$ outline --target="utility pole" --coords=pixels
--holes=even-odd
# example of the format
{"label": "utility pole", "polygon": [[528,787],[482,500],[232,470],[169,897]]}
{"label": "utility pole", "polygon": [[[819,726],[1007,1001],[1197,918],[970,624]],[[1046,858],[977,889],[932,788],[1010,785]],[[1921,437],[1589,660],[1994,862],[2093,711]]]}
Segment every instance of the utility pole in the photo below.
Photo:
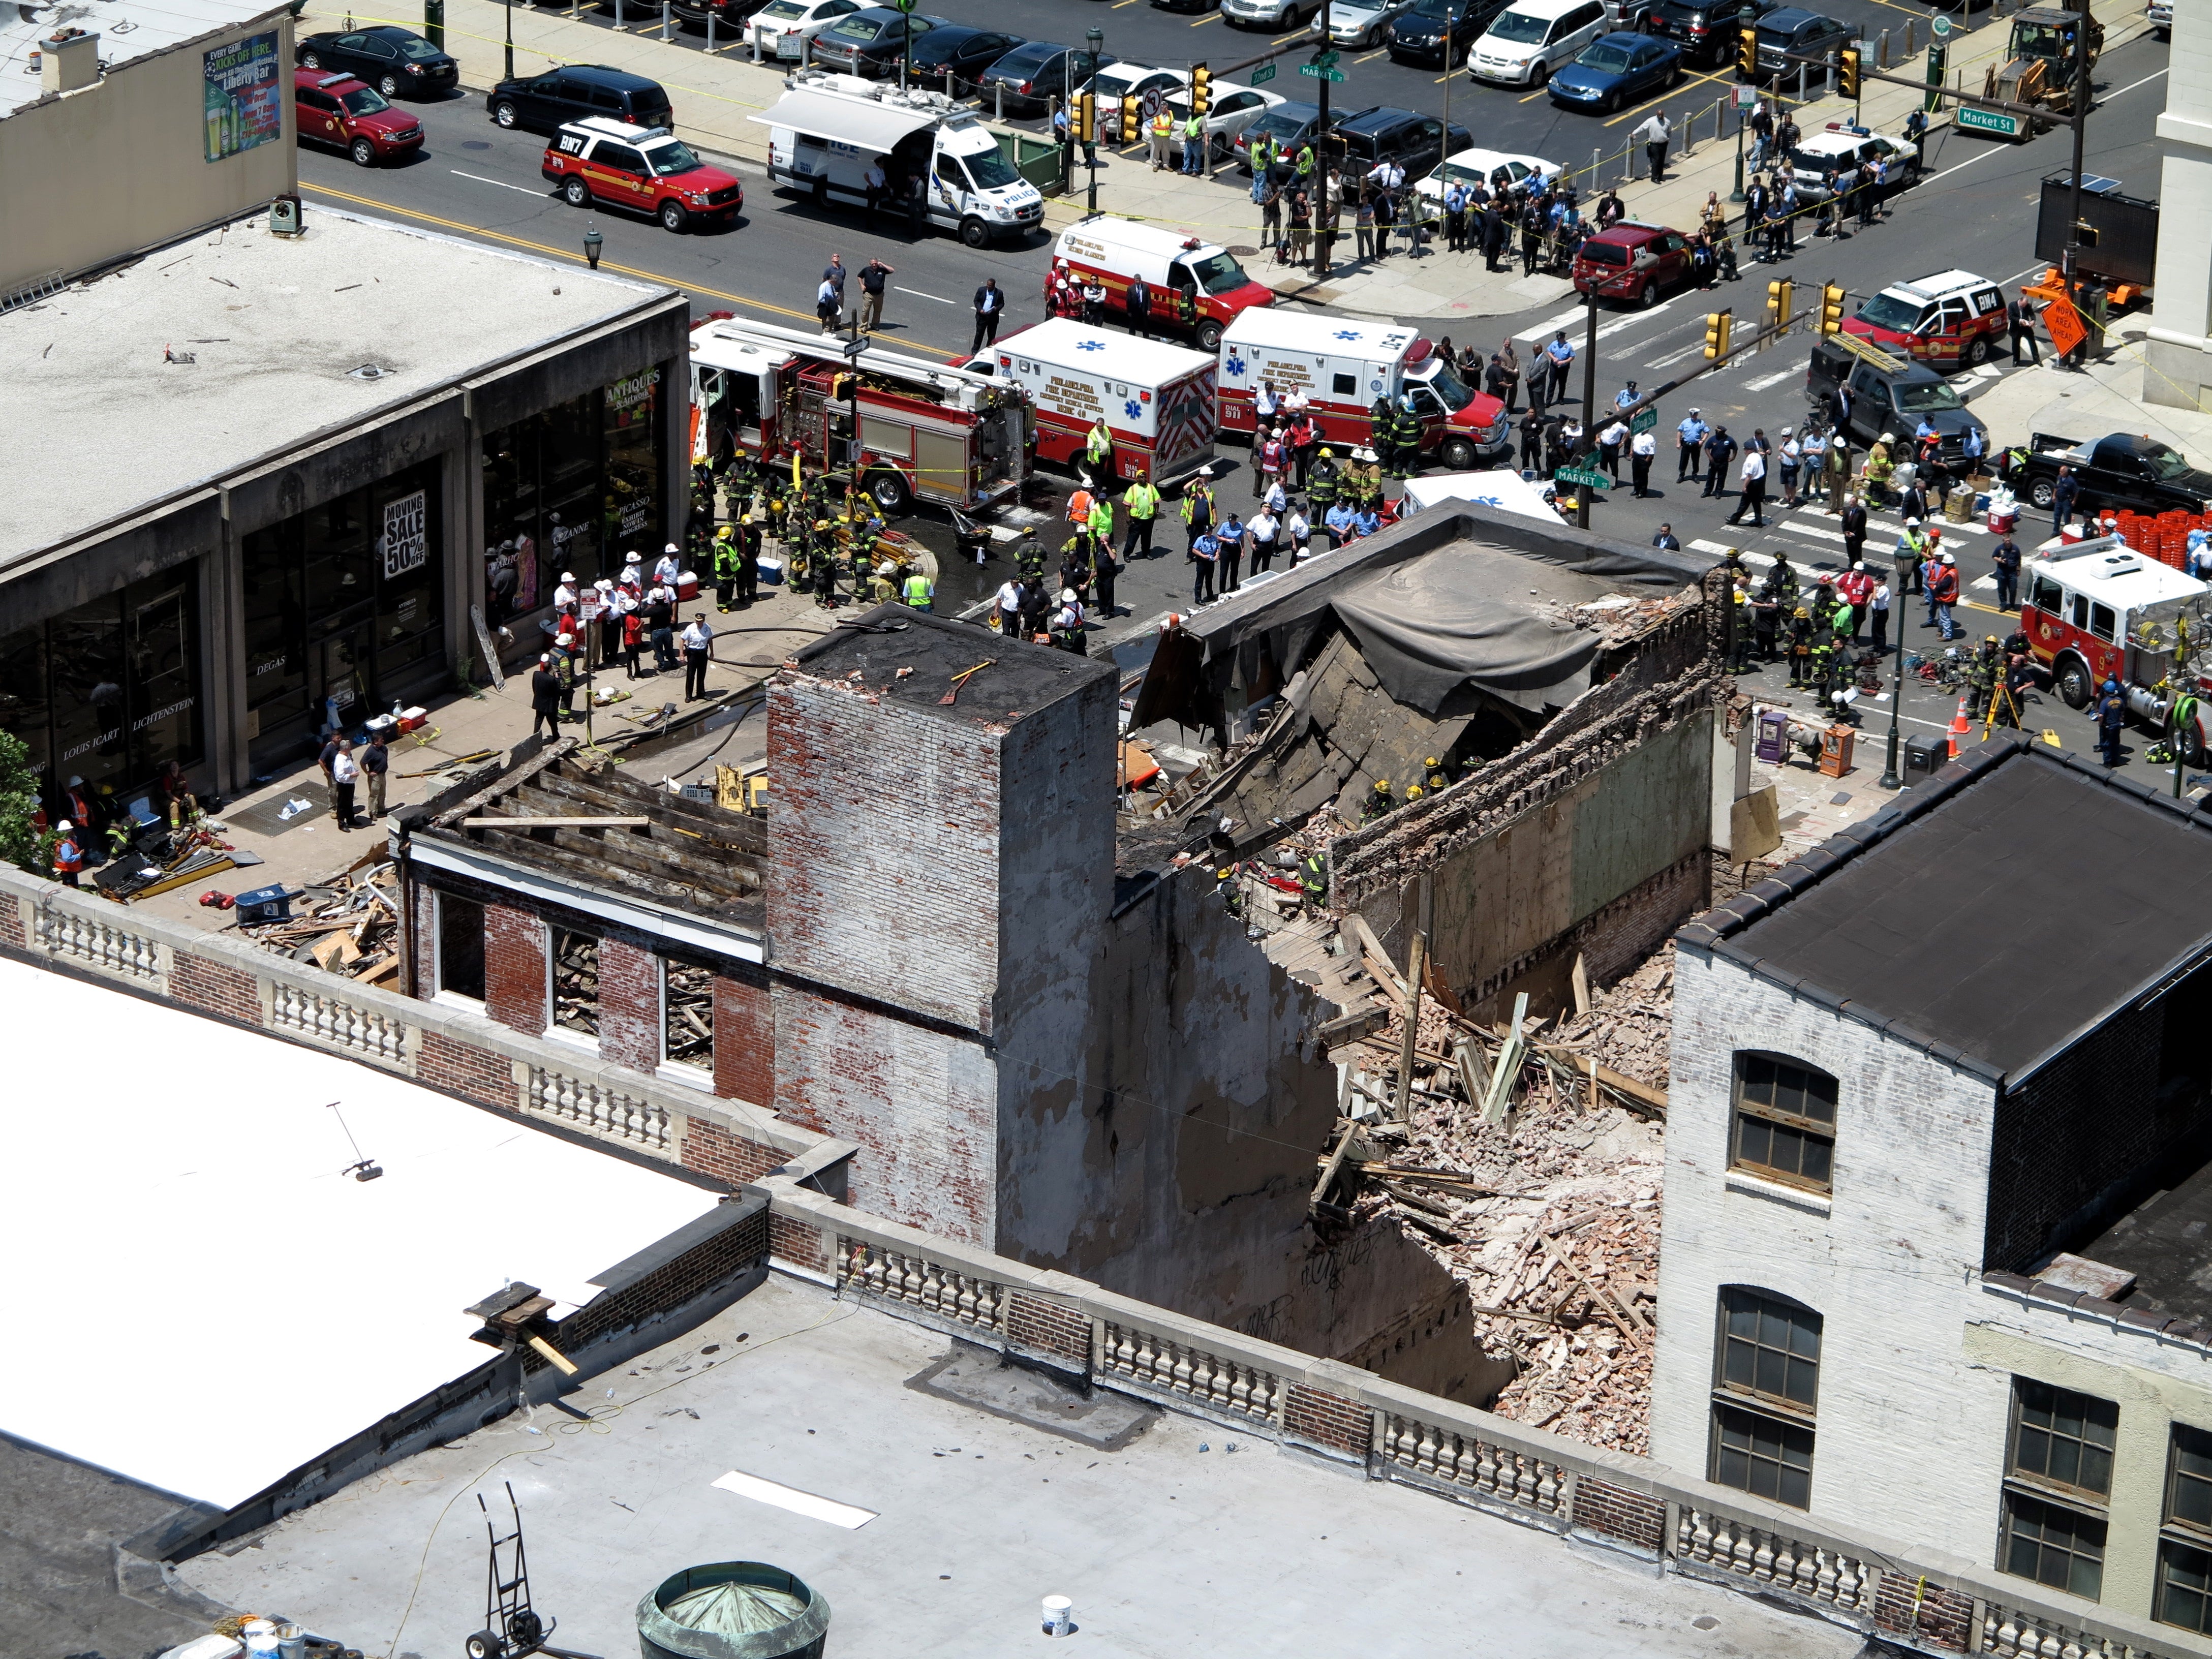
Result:
{"label": "utility pole", "polygon": [[[1317,104],[1319,112],[1314,146],[1322,173],[1318,181],[1322,195],[1322,226],[1317,239],[1318,258],[1316,279],[1325,281],[1332,268],[1334,236],[1334,216],[1326,212],[1328,171],[1334,167],[1334,147],[1331,142],[1330,82],[1325,76],[1317,81]],[[1331,40],[1332,0],[1322,0],[1317,27],[1319,46],[1325,52]]]}
{"label": "utility pole", "polygon": [[[2072,170],[2069,180],[2068,235],[2063,255],[2063,274],[2069,301],[2079,317],[2082,314],[2077,276],[2077,255],[2081,216],[2088,83],[2088,52],[2090,19],[2087,0],[2079,0],[2075,6],[2074,73],[2069,112],[2072,131]],[[2085,338],[2081,348],[2085,362],[2088,341]]]}
{"label": "utility pole", "polygon": [[[1598,292],[1594,283],[1587,298],[1587,317],[1583,395],[1583,453],[1574,458],[1575,464],[1587,471],[1595,470],[1588,457],[1594,456],[1595,438],[1595,357],[1598,332]],[[1577,485],[1577,524],[1578,528],[1589,528],[1591,485],[1585,482]]]}

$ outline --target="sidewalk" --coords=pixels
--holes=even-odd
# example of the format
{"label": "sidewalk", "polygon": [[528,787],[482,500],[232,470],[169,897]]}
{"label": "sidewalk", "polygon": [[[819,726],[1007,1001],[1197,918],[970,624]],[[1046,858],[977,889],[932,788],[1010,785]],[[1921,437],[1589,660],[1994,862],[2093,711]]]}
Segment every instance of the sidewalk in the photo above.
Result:
{"label": "sidewalk", "polygon": [[2141,317],[2124,314],[2112,319],[2110,351],[2080,372],[2059,369],[2046,340],[2042,367],[2007,374],[1968,400],[1997,443],[2026,442],[2033,433],[2091,441],[2116,432],[2145,434],[2169,445],[2201,465],[2212,455],[2212,413],[2148,403],[2140,395],[2147,369],[2142,345],[2126,338],[2129,330],[2141,327]]}
{"label": "sidewalk", "polygon": [[[319,769],[310,757],[270,783],[228,802],[216,817],[231,829],[221,838],[264,860],[137,902],[131,907],[212,932],[228,926],[233,913],[198,907],[198,895],[212,888],[234,894],[276,884],[294,888],[332,874],[385,845],[382,824],[366,822],[366,788],[356,791],[365,818],[349,833],[338,830]],[[428,799],[448,787],[465,769],[430,769],[439,763],[493,750],[501,766],[534,752],[530,687],[530,665],[508,675],[504,687],[445,693],[430,701],[428,726],[392,743],[386,811]],[[710,588],[684,615],[702,608],[717,635],[707,687],[719,705],[756,686],[805,643],[827,632],[834,613],[816,608],[811,597],[774,588],[750,609],[718,613]],[[684,702],[681,671],[628,682],[618,666],[599,672],[595,684],[629,693],[626,700],[595,711],[592,731],[643,782],[658,785],[666,774],[690,782],[715,744],[640,739],[644,720],[672,702],[681,714],[702,706]],[[289,800],[306,800],[311,808],[286,820],[277,816]],[[746,747],[741,738],[720,758],[728,764]],[[563,735],[585,736],[581,720],[563,725]],[[757,746],[760,730],[744,734]]]}
{"label": "sidewalk", "polygon": [[[1100,210],[1186,228],[1231,248],[1285,300],[1360,315],[1439,322],[1509,314],[1556,301],[1571,290],[1563,277],[1484,272],[1478,257],[1442,253],[1342,265],[1318,283],[1259,253],[1259,212],[1244,175],[1224,165],[1212,181],[1149,168],[1138,145],[1101,152]],[[701,148],[764,165],[768,129],[747,118],[773,106],[783,92],[784,70],[750,63],[743,46],[720,46],[714,53],[662,40],[658,9],[633,8],[626,33],[571,19],[565,9],[494,3],[494,0],[448,0],[445,46],[460,64],[462,84],[480,93],[503,76],[503,33],[512,16],[516,73],[534,74],[561,62],[597,62],[647,76],[670,89],[681,135]],[[1594,148],[1589,159],[1564,157],[1588,204],[1608,185],[1619,185],[1631,216],[1680,228],[1693,227],[1709,191],[1726,200],[1735,184],[1735,146],[1732,111],[1715,134],[1715,105],[1734,89],[1726,72],[1695,75],[1668,100],[1677,135],[1668,180],[1656,186],[1624,178],[1644,157],[1629,136],[1650,111],[1641,106],[1587,130]],[[2009,19],[1983,11],[1981,26],[1951,40],[1954,83],[1977,87],[2008,36]],[[1920,96],[1907,87],[1868,81],[1862,106],[1864,124],[1879,131],[1897,131]],[[2094,13],[2106,25],[2107,53],[2147,30],[2139,0],[2095,0]],[[302,14],[299,33],[375,21],[420,27],[420,17],[370,17],[318,4]],[[1799,125],[1808,132],[1851,115],[1853,106],[1834,97],[1813,99],[1798,109]],[[1069,198],[1048,199],[1045,225],[1054,234],[1083,216],[1086,198],[1081,173]],[[1513,94],[1458,81],[1460,96],[1485,100]],[[1924,75],[1925,51],[1893,70],[1914,79]],[[589,0],[582,9],[611,15],[614,0]],[[1938,115],[1930,135],[1940,138],[1950,123]]]}

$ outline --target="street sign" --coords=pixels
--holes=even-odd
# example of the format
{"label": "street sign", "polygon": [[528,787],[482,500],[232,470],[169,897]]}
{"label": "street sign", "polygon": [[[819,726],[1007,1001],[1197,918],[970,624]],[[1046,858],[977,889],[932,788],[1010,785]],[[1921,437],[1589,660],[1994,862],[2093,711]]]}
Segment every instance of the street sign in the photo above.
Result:
{"label": "street sign", "polygon": [[1613,487],[1613,480],[1606,473],[1592,469],[1569,466],[1560,468],[1554,476],[1557,482],[1571,483],[1597,489]]}
{"label": "street sign", "polygon": [[1657,422],[1657,413],[1656,410],[1648,408],[1639,411],[1632,417],[1630,423],[1630,431],[1632,435],[1653,429]]}
{"label": "street sign", "polygon": [[1321,67],[1334,67],[1340,61],[1340,53],[1333,48],[1321,52],[1310,61]]}
{"label": "street sign", "polygon": [[2008,138],[2019,137],[2021,129],[2020,118],[2009,112],[1978,108],[1962,104],[1956,108],[1954,117],[1956,125],[1962,130],[1981,131]]}
{"label": "street sign", "polygon": [[1299,66],[1299,74],[1304,77],[1327,81],[1333,83],[1341,83],[1347,79],[1345,72],[1333,67],[1325,67],[1312,64]]}
{"label": "street sign", "polygon": [[1272,62],[1261,64],[1254,70],[1249,78],[1249,84],[1256,87],[1273,79],[1277,72],[1277,66]]}
{"label": "street sign", "polygon": [[1954,27],[1948,17],[1939,13],[1931,18],[1931,31],[1937,40],[1946,40],[1952,32]]}
{"label": "street sign", "polygon": [[1755,107],[1759,101],[1759,94],[1756,86],[1744,85],[1735,88],[1735,106],[1740,109],[1748,109]]}

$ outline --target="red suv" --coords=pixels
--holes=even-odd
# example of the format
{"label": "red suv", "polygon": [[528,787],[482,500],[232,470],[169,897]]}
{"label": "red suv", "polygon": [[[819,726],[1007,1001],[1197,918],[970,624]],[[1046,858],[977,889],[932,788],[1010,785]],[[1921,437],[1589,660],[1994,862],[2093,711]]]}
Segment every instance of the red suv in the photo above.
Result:
{"label": "red suv", "polygon": [[416,117],[395,109],[381,94],[350,75],[309,70],[295,70],[295,122],[299,141],[328,143],[346,150],[356,163],[364,167],[402,156],[421,148],[424,134]]}
{"label": "red suv", "polygon": [[734,175],[702,163],[686,145],[663,129],[640,127],[608,118],[589,117],[559,127],[544,153],[541,173],[573,207],[585,207],[594,202],[653,215],[668,231],[682,232],[695,220],[733,220],[744,204],[742,184]]}
{"label": "red suv", "polygon": [[1630,300],[1644,307],[1654,304],[1662,292],[1687,286],[1693,278],[1688,238],[1668,228],[1625,220],[1585,240],[1577,251],[1571,274],[1576,292],[1587,295],[1594,289],[1601,297]]}

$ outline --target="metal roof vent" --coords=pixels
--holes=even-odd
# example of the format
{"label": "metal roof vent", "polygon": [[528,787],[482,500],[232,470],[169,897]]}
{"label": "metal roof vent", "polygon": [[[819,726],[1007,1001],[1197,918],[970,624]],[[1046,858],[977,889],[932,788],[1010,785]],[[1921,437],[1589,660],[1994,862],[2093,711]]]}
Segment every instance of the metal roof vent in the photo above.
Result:
{"label": "metal roof vent", "polygon": [[374,381],[384,378],[392,372],[374,363],[365,363],[346,372],[348,377],[366,381]]}
{"label": "metal roof vent", "polygon": [[692,1567],[672,1576],[641,1599],[636,1612],[641,1648],[647,1659],[822,1659],[830,1613],[827,1601],[797,1577],[766,1563],[725,1562]]}

